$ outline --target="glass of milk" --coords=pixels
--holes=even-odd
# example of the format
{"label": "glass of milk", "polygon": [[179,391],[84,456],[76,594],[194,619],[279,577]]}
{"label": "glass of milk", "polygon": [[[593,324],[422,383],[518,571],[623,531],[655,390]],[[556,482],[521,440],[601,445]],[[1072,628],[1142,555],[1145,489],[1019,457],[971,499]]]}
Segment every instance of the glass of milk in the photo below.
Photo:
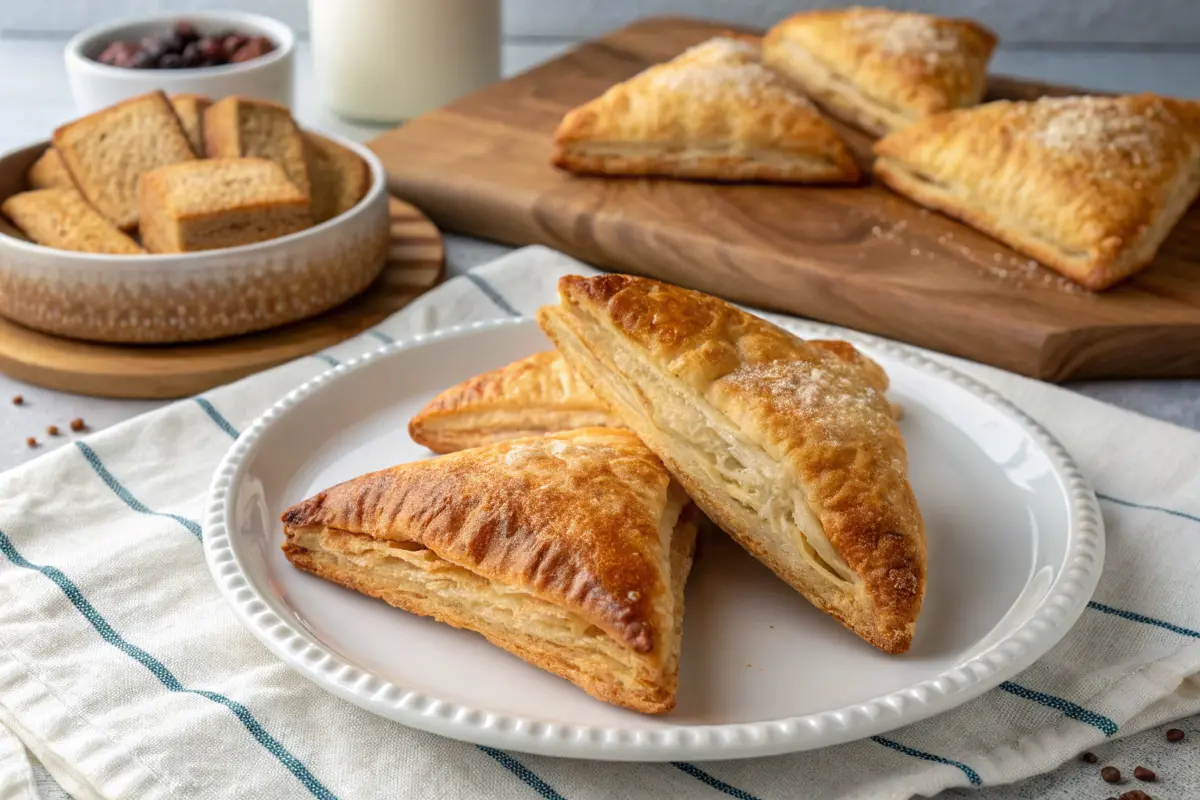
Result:
{"label": "glass of milk", "polygon": [[500,78],[501,0],[309,0],[310,33],[315,77],[321,101],[340,117],[363,122],[394,123],[417,117]]}

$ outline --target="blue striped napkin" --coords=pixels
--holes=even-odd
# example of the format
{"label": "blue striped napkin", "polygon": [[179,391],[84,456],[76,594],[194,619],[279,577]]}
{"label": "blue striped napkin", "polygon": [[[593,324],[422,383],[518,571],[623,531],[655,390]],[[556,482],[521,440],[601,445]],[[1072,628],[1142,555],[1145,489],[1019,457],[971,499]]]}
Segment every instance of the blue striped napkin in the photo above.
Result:
{"label": "blue striped napkin", "polygon": [[1101,495],[1108,532],[1107,568],[1094,601],[1066,640],[1016,680],[934,720],[825,751],[745,761],[629,765],[560,760],[478,747],[403,728],[326,694],[285,667],[241,628],[210,581],[202,555],[200,518],[211,473],[240,430],[284,393],[329,367],[387,342],[461,321],[527,314],[552,298],[559,274],[593,271],[555,252],[531,247],[444,285],[375,329],[341,345],[125,423],[0,476],[0,800],[37,797],[18,738],[75,797],[132,798],[530,798],[567,799],[695,797],[774,798],[905,798],[960,787],[998,785],[1046,771],[1106,741],[1200,711],[1200,472],[1200,435],[1146,419],[1046,385],[970,363],[951,361],[1023,407],[1065,443]]}

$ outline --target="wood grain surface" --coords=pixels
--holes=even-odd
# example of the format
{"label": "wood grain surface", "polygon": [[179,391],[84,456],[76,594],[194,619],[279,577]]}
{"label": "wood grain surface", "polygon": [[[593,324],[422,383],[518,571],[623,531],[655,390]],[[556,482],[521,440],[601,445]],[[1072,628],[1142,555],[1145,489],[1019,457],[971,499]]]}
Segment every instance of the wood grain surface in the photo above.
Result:
{"label": "wood grain surface", "polygon": [[[848,188],[723,185],[664,180],[581,178],[558,172],[548,164],[553,131],[564,113],[650,65],[669,58],[726,27],[687,18],[648,19],[581,46],[558,59],[389,131],[369,143],[388,167],[392,191],[418,205],[444,228],[516,245],[542,243],[604,268],[648,275],[756,306],[848,326],[1049,380],[1090,377],[1200,376],[1200,208],[1192,208],[1165,243],[1152,268],[1104,294],[1089,294],[980,232],[918,206],[870,181]],[[989,97],[1029,99],[1073,90],[996,77],[990,82]],[[839,124],[864,168],[869,166],[870,137]]]}
{"label": "wood grain surface", "polygon": [[381,276],[357,298],[312,319],[247,336],[192,345],[146,346],[104,345],[65,339],[32,330],[0,318],[0,370],[25,382],[57,390],[102,397],[161,399],[189,396],[323,349],[363,332],[405,306],[442,280],[445,250],[440,232],[418,209],[393,197],[389,204],[392,240],[387,264]]}

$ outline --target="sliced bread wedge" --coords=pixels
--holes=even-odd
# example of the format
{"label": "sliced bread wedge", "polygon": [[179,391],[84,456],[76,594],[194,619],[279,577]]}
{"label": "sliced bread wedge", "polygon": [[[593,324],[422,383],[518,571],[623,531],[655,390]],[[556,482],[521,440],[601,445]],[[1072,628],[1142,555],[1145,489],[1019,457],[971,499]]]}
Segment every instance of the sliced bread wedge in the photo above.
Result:
{"label": "sliced bread wedge", "polygon": [[255,157],[269,159],[282,167],[288,177],[306,197],[310,193],[310,182],[306,158],[306,147],[300,130],[286,107],[265,101],[231,96],[214,103],[203,114],[203,125],[206,153],[211,158]]}
{"label": "sliced bread wedge", "polygon": [[142,177],[139,191],[142,217],[141,236],[147,250],[156,253],[188,252],[236,246],[276,238],[310,227],[312,223],[307,197],[290,181],[282,168],[270,160],[259,158],[203,159],[171,165],[149,172]]}
{"label": "sliced bread wedge", "polygon": [[53,142],[80,192],[102,214],[123,230],[130,230],[138,224],[137,184],[141,174],[161,166],[195,159],[195,154],[179,120],[165,94],[159,91],[132,98],[62,126],[55,131]]}

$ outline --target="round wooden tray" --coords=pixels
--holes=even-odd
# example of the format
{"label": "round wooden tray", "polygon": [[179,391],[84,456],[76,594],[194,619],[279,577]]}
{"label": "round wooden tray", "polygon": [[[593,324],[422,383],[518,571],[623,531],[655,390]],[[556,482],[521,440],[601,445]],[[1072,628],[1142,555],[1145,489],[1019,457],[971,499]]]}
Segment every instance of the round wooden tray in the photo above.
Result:
{"label": "round wooden tray", "polygon": [[444,246],[440,232],[418,209],[393,197],[389,202],[392,242],[385,271],[367,290],[347,303],[308,320],[246,336],[194,344],[154,346],[94,344],[41,333],[0,318],[0,371],[20,380],[46,388],[100,397],[154,399],[185,397],[320,350],[359,334],[411,302],[442,279],[444,264]]}

